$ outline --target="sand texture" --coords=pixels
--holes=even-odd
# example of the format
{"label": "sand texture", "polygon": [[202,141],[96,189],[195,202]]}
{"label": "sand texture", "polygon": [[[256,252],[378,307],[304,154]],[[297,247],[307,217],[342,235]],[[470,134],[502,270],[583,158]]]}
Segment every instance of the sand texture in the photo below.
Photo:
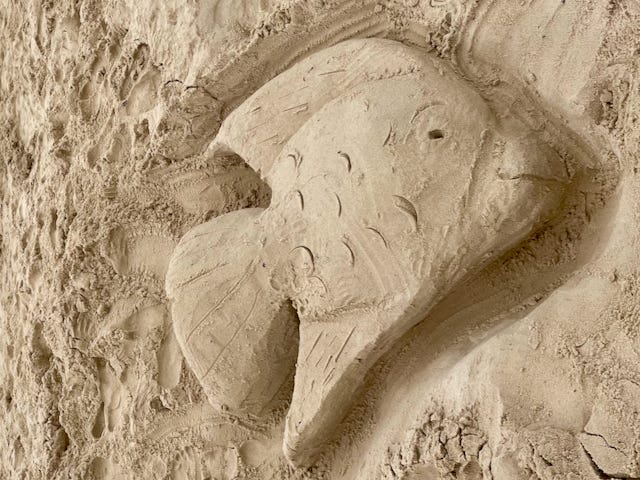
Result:
{"label": "sand texture", "polygon": [[640,478],[640,21],[640,4],[633,0],[60,0],[52,1],[0,0],[0,220],[0,480],[161,480],[587,480]]}

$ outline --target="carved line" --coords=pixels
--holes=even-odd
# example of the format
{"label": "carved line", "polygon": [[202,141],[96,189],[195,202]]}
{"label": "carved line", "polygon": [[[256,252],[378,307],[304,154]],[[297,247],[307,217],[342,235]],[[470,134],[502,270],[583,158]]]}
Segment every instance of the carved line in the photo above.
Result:
{"label": "carved line", "polygon": [[255,262],[251,262],[245,270],[243,274],[238,280],[221,299],[206,312],[198,322],[192,329],[185,339],[185,343],[188,343],[193,334],[197,330],[210,314],[219,309],[223,302],[227,300],[238,288],[243,281],[250,275],[251,269],[255,266]]}
{"label": "carved line", "polygon": [[210,366],[204,374],[203,373],[202,379],[206,378],[221,356],[225,351],[230,344],[236,337],[243,328],[248,321],[252,314],[255,308],[259,294],[262,292],[260,288],[256,293],[253,303],[249,311],[242,322],[227,343],[223,347],[215,358]]}

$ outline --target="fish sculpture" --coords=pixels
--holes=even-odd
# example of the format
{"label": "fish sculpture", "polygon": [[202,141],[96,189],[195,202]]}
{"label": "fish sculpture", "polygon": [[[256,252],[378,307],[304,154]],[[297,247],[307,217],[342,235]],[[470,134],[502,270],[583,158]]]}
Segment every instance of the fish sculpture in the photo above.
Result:
{"label": "fish sculpture", "polygon": [[264,415],[293,378],[293,391],[287,415],[283,451],[295,466],[313,465],[349,409],[369,370],[396,341],[422,320],[456,285],[532,235],[557,214],[570,180],[563,159],[506,107],[491,103],[442,61],[393,40],[355,38],[310,55],[262,86],[225,118],[208,152],[222,161],[228,156],[241,157],[272,188],[271,204],[265,209],[246,209],[224,214],[192,229],[181,240],[172,257],[166,281],[176,336],[186,359],[213,405],[241,415]]}

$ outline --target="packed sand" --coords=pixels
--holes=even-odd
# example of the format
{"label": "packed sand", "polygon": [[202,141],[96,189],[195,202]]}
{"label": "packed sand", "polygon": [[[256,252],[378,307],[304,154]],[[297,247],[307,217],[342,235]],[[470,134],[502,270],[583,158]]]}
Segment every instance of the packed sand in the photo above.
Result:
{"label": "packed sand", "polygon": [[631,0],[137,0],[1,1],[0,10],[1,213],[0,392],[0,479],[313,480],[400,479],[531,480],[640,478],[640,237],[640,4]]}

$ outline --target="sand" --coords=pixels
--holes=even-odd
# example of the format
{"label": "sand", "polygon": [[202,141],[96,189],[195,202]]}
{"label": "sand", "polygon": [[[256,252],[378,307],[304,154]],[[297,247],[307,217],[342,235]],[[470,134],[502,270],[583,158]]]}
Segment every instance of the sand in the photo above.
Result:
{"label": "sand", "polygon": [[4,0],[0,5],[1,227],[0,378],[0,479],[262,479],[435,479],[498,480],[640,478],[640,363],[638,310],[640,86],[640,6],[629,0],[375,0],[246,0],[25,2]]}

